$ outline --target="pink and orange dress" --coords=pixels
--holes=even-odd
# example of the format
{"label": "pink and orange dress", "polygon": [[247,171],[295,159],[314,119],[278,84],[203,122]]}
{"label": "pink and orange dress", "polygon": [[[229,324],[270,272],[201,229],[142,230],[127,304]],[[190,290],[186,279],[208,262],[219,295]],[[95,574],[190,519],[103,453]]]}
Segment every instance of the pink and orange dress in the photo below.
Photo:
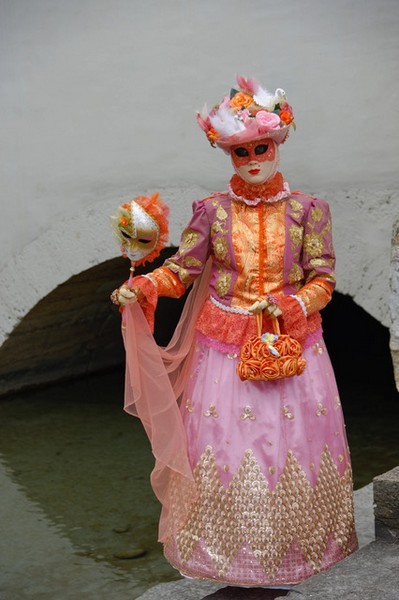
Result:
{"label": "pink and orange dress", "polygon": [[[211,262],[209,293],[196,318],[194,347],[180,407],[187,443],[188,460],[193,473],[194,493],[171,479],[167,534],[163,540],[166,559],[185,576],[245,586],[272,586],[297,583],[334,564],[358,548],[354,520],[351,465],[341,405],[332,367],[322,336],[320,311],[330,300],[335,284],[330,212],[326,202],[289,189],[278,172],[273,179],[262,185],[250,186],[234,175],[227,191],[193,203],[193,217],[183,232],[178,252],[146,277],[143,291],[154,305],[153,287],[157,296],[179,297],[201,275],[207,262]],[[281,330],[300,341],[307,366],[302,375],[275,381],[241,381],[236,372],[240,348],[247,339],[256,333],[256,318],[247,310],[253,303],[269,294],[274,295],[283,314],[279,319]],[[263,318],[263,331],[271,331],[270,320]]]}

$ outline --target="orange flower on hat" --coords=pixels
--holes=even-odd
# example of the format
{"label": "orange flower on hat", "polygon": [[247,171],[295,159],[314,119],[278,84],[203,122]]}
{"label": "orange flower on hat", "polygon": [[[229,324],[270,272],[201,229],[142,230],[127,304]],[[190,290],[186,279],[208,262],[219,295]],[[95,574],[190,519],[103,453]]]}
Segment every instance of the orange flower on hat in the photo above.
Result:
{"label": "orange flower on hat", "polygon": [[292,113],[286,110],[281,110],[280,113],[280,118],[284,123],[288,125],[293,121],[293,117]]}
{"label": "orange flower on hat", "polygon": [[292,107],[287,103],[286,102],[280,104],[280,118],[284,123],[288,125],[293,122],[294,118]]}
{"label": "orange flower on hat", "polygon": [[239,92],[233,96],[234,97],[230,99],[230,106],[235,110],[239,110],[243,108],[247,108],[249,106],[253,103],[253,98],[247,94],[240,92]]}
{"label": "orange flower on hat", "polygon": [[213,127],[210,127],[207,132],[207,136],[208,138],[211,143],[218,139],[220,136],[217,132]]}

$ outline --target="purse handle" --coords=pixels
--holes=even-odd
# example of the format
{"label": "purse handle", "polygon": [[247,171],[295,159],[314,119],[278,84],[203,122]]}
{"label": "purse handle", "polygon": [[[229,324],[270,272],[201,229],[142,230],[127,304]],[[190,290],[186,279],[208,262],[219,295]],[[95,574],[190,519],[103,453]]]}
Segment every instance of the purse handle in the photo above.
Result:
{"label": "purse handle", "polygon": [[[261,337],[262,333],[263,311],[256,313],[257,327],[258,333],[258,337]],[[273,325],[273,333],[277,335],[280,335],[280,328],[278,320],[279,319],[275,317],[271,317],[272,327]]]}

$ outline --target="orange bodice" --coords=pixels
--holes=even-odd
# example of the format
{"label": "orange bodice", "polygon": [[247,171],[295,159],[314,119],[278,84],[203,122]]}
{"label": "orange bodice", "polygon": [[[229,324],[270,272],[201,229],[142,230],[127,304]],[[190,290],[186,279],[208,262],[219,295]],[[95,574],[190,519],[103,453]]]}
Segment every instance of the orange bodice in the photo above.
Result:
{"label": "orange bodice", "polygon": [[232,241],[238,274],[235,284],[231,306],[246,309],[258,299],[263,297],[268,293],[278,294],[282,292],[283,284],[284,251],[285,243],[285,220],[286,202],[269,203],[261,203],[254,207],[247,206],[245,203],[233,202],[231,206],[232,210]]}

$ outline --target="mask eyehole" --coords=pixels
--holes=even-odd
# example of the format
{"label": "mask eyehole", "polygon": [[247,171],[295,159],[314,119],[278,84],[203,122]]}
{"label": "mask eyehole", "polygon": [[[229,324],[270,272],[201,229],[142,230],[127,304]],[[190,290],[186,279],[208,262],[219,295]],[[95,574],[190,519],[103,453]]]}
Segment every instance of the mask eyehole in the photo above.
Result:
{"label": "mask eyehole", "polygon": [[237,157],[245,157],[249,156],[249,153],[247,149],[243,147],[239,147],[233,150]]}
{"label": "mask eyehole", "polygon": [[267,152],[268,148],[268,144],[260,144],[256,146],[254,151],[255,153],[255,155],[261,155]]}

